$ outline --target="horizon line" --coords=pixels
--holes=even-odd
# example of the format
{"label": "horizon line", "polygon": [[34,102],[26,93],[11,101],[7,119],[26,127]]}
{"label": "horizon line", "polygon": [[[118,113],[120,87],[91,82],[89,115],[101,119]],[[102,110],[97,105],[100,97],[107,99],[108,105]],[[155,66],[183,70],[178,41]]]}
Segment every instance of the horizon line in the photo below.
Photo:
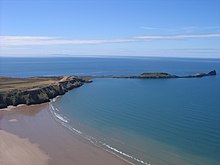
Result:
{"label": "horizon line", "polygon": [[20,55],[22,56],[10,55],[0,55],[0,58],[72,58],[76,57],[89,58],[96,58],[94,57],[101,58],[126,58],[130,57],[137,58],[178,58],[195,59],[220,59],[220,57],[207,57],[189,56],[154,56],[138,55],[78,55],[60,54],[59,55],[53,54],[50,54],[42,56],[36,55],[28,56]]}

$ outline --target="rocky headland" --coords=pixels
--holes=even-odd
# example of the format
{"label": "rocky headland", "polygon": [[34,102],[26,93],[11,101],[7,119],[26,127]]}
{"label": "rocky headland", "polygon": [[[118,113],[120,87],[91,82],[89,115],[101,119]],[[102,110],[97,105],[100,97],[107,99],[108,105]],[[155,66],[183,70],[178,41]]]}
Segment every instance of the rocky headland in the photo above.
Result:
{"label": "rocky headland", "polygon": [[167,73],[161,72],[149,72],[143,73],[139,75],[129,76],[60,76],[44,77],[22,78],[16,78],[0,77],[0,109],[5,108],[10,105],[15,106],[21,104],[28,104],[26,105],[45,103],[43,102],[48,102],[52,99],[59,95],[63,95],[70,90],[81,86],[85,83],[91,83],[93,78],[125,78],[148,79],[156,79],[179,78],[199,78],[207,76],[216,76],[216,71],[214,70],[207,73],[198,73],[190,75],[182,76],[175,75]]}
{"label": "rocky headland", "polygon": [[60,76],[56,77],[44,77],[22,78],[16,78],[0,77],[0,108],[5,108],[10,105],[17,106],[15,105],[24,104],[30,105],[33,104],[38,104],[51,101],[49,100],[56,97],[56,96],[65,94],[68,91],[74,88],[80,87],[81,86],[85,83],[91,82],[90,80],[78,77],[72,76]]}

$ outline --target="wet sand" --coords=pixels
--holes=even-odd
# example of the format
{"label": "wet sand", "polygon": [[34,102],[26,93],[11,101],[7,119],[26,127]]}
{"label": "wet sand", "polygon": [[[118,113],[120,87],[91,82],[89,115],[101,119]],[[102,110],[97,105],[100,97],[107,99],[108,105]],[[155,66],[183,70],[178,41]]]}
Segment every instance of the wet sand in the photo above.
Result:
{"label": "wet sand", "polygon": [[21,106],[14,108],[9,108],[4,111],[0,111],[0,165],[14,165],[16,161],[16,165],[27,165],[25,164],[40,165],[38,164],[45,165],[47,164],[52,165],[59,165],[61,164],[68,165],[127,165],[130,163],[124,161],[100,148],[97,147],[82,139],[65,128],[54,120],[48,109],[48,105],[46,102],[45,104],[30,106]]}

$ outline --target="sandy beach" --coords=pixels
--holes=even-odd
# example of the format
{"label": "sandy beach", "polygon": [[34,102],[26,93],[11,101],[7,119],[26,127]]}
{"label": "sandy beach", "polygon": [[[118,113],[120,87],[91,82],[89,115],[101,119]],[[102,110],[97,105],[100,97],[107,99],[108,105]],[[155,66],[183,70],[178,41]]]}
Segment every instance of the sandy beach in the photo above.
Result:
{"label": "sandy beach", "polygon": [[45,104],[30,106],[19,106],[15,108],[10,108],[0,111],[0,165],[30,165],[28,164],[37,165],[61,165],[59,164],[68,165],[114,165],[125,165],[130,164],[109,153],[100,148],[96,147],[85,140],[78,137],[58,123],[54,120],[48,109],[48,105],[46,102]]}

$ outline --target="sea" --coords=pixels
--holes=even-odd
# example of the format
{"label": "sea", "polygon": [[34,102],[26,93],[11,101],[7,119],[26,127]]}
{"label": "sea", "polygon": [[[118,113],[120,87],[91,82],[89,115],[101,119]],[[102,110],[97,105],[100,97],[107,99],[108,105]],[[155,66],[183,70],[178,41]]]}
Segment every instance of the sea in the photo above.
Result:
{"label": "sea", "polygon": [[146,72],[165,72],[178,75],[187,75],[204,72],[205,73],[215,69],[218,75],[209,77],[182,79],[123,79],[101,78],[94,79],[92,83],[85,84],[80,87],[70,91],[64,95],[50,101],[50,109],[51,113],[57,121],[68,129],[73,132],[74,136],[78,136],[111,153],[134,164],[141,165],[220,165],[220,159],[220,59],[178,58],[138,57],[72,57],[42,58],[12,58],[0,57],[0,76],[15,77],[51,76],[70,75],[136,75]]}

